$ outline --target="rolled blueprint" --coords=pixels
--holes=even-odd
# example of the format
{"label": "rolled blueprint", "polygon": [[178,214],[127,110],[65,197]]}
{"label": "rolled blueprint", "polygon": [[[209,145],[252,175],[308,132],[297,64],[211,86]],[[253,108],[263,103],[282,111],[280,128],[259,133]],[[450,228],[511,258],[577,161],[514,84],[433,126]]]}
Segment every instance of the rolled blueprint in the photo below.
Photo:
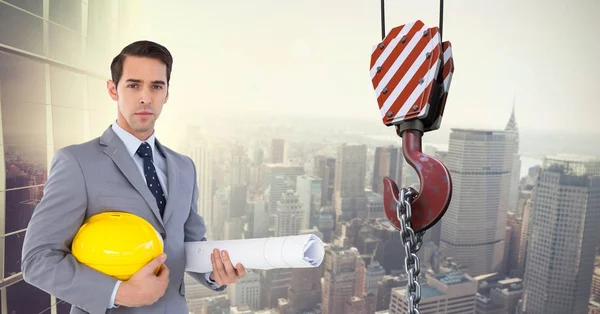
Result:
{"label": "rolled blueprint", "polygon": [[212,271],[211,254],[215,248],[227,251],[234,267],[240,262],[246,269],[258,269],[263,270],[279,268],[306,268],[319,267],[324,257],[324,244],[317,236],[310,234],[293,236],[213,241],[198,241],[185,243],[186,257],[186,271],[203,273]]}

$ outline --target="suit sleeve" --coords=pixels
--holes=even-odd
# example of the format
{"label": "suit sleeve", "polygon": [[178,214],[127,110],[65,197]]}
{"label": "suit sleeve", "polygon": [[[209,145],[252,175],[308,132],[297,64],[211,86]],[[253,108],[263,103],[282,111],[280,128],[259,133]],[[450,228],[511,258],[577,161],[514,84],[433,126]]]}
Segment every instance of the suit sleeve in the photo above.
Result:
{"label": "suit sleeve", "polygon": [[22,272],[24,280],[28,283],[73,305],[90,313],[105,313],[110,302],[117,280],[99,272],[83,264],[78,263],[70,251],[72,240],[82,224],[87,210],[87,197],[86,184],[79,162],[64,148],[60,148],[56,153],[51,165],[49,176],[44,188],[44,194],[40,202],[35,209],[26,232],[22,253]]}
{"label": "suit sleeve", "polygon": [[[200,241],[206,240],[205,236],[207,228],[203,217],[199,215],[198,210],[199,190],[197,182],[196,168],[192,160],[190,158],[194,172],[194,176],[193,180],[194,182],[192,200],[189,215],[184,227],[185,237],[185,242]],[[218,287],[207,281],[207,273],[186,272],[197,281],[210,289],[217,291],[223,291],[228,285],[223,285]],[[211,196],[202,196],[206,198]]]}

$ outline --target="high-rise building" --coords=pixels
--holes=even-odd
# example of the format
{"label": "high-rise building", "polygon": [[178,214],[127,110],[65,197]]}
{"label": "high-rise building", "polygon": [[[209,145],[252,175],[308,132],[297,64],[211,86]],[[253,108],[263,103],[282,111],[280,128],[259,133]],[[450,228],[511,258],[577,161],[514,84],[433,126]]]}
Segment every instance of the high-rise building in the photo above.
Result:
{"label": "high-rise building", "polygon": [[289,190],[283,193],[277,204],[277,214],[275,217],[275,236],[280,237],[298,235],[301,228],[303,217],[302,207],[297,194],[293,190]]}
{"label": "high-rise building", "polygon": [[314,157],[314,161],[312,171],[313,175],[322,179],[322,200],[321,205],[324,206],[330,205],[333,201],[333,190],[334,192],[336,162],[335,158],[319,155]]}
{"label": "high-rise building", "polygon": [[198,139],[188,144],[187,154],[192,160],[196,169],[196,178],[198,186],[199,195],[204,197],[199,197],[198,202],[198,213],[208,222],[212,222],[213,217],[212,213],[213,189],[213,164],[211,150],[206,141]]}
{"label": "high-rise building", "polygon": [[106,90],[106,80],[110,78],[109,66],[112,59],[129,40],[129,26],[139,25],[140,13],[133,14],[131,10],[139,10],[140,0],[121,2],[117,0],[53,1],[22,1],[9,0],[0,2],[0,89],[0,218],[0,275],[0,313],[68,313],[71,305],[24,282],[21,273],[21,251],[25,232],[34,209],[41,198],[49,167],[56,151],[66,145],[84,142],[100,135],[115,119],[115,107]]}
{"label": "high-rise building", "polygon": [[384,177],[389,177],[395,181],[400,186],[402,182],[403,152],[401,147],[393,146],[387,146],[385,147],[378,147],[375,149],[374,164],[371,186],[372,191],[379,194],[383,194],[383,183],[382,181]]}
{"label": "high-rise building", "polygon": [[[289,299],[291,307],[295,310],[295,313],[302,313],[307,310],[316,308],[321,301],[322,287],[321,280],[324,266],[323,262],[319,267],[307,268],[296,268],[291,270],[292,276],[287,298]],[[304,230],[299,233],[302,234],[313,234],[322,239],[320,232],[311,230]]]}
{"label": "high-rise building", "polygon": [[532,197],[533,203],[533,218],[530,223],[530,236],[528,243],[524,277],[523,309],[526,314],[554,314],[563,313],[582,314],[587,313],[595,261],[597,240],[600,232],[598,225],[600,218],[600,159],[563,155],[559,156],[545,157]]}
{"label": "high-rise building", "polygon": [[360,254],[356,248],[346,249],[336,246],[326,247],[326,253],[324,261],[325,275],[323,280],[322,297],[322,313],[326,314],[347,313],[346,308],[346,303],[355,295],[355,281],[357,277],[357,269],[359,264]]}
{"label": "high-rise building", "polygon": [[229,188],[229,206],[227,215],[227,219],[241,218],[242,216],[246,215],[247,193],[247,185],[231,185]]}
{"label": "high-rise building", "polygon": [[254,311],[259,310],[261,285],[260,280],[260,273],[254,270],[248,270],[247,274],[237,282],[228,287],[228,295],[232,306],[241,306],[245,305]]}
{"label": "high-rise building", "polygon": [[272,139],[271,144],[270,157],[269,162],[272,163],[284,163],[286,159],[286,141],[282,139]]}
{"label": "high-rise building", "polygon": [[296,190],[301,204],[303,215],[301,229],[308,229],[315,225],[320,208],[321,210],[322,184],[322,179],[307,175],[297,176],[297,185]]}
{"label": "high-rise building", "polygon": [[232,148],[231,156],[231,160],[229,170],[229,184],[232,186],[241,185],[245,185],[249,184],[250,180],[250,161],[245,147],[237,145]]}
{"label": "high-rise building", "polygon": [[[458,271],[451,271],[446,273],[441,273],[433,275],[426,274],[427,279],[427,283],[421,285],[421,299],[419,305],[420,314],[435,314],[439,313],[456,314],[476,314],[476,309],[477,281],[465,274]],[[404,314],[409,313],[406,298],[406,287],[399,287],[392,290],[389,314]]]}
{"label": "high-rise building", "polygon": [[358,212],[366,209],[365,182],[366,169],[367,149],[366,145],[362,144],[342,144],[337,149],[334,191],[334,207],[338,221],[342,221],[349,220],[356,217]]}
{"label": "high-rise building", "polygon": [[255,200],[249,200],[247,203],[247,233],[245,238],[256,238],[267,237],[269,234],[268,230],[269,228],[269,215],[268,206],[267,202],[261,199]]}
{"label": "high-rise building", "polygon": [[283,193],[289,189],[296,190],[297,176],[302,175],[304,171],[303,167],[293,166],[287,166],[283,164],[263,164],[261,171],[262,181],[262,189],[267,194],[268,206],[270,213],[275,213],[277,209],[277,202],[281,197]]}
{"label": "high-rise building", "polygon": [[225,240],[225,223],[227,220],[227,214],[229,207],[230,200],[229,199],[229,189],[224,187],[219,187],[215,192],[212,198],[212,207],[209,214],[205,216],[203,216],[207,227],[207,231],[206,238],[214,240]]}
{"label": "high-rise building", "polygon": [[516,213],[517,212],[519,196],[519,187],[520,179],[521,163],[519,151],[519,132],[516,120],[515,111],[515,106],[513,102],[513,106],[510,118],[505,128],[505,131],[515,133],[513,151],[513,167],[511,177],[511,185],[510,183],[508,210]]}
{"label": "high-rise building", "polygon": [[505,240],[505,274],[509,276],[522,276],[519,270],[518,257],[519,255],[521,239],[523,227],[522,224],[522,219],[515,214],[509,211],[507,221],[507,236]]}
{"label": "high-rise building", "polygon": [[515,132],[463,129],[452,129],[450,136],[448,156],[444,159],[452,177],[453,187],[453,195],[447,211],[442,220],[440,245],[444,255],[467,268],[466,272],[472,276],[501,271],[504,252],[504,244],[509,195],[512,176]]}

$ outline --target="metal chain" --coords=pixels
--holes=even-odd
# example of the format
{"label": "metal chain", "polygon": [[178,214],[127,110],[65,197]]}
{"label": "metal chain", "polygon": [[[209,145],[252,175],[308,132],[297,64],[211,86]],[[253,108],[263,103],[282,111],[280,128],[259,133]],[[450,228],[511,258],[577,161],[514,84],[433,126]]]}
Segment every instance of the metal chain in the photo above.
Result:
{"label": "metal chain", "polygon": [[400,191],[400,200],[397,205],[397,217],[401,225],[401,237],[404,245],[406,257],[405,258],[405,270],[408,277],[408,281],[406,289],[406,300],[408,304],[408,314],[420,314],[419,308],[419,304],[421,297],[421,287],[418,281],[418,277],[420,273],[420,262],[417,254],[423,243],[422,239],[425,231],[416,234],[411,227],[411,203],[413,199],[417,194],[416,190],[412,188],[402,188]]}

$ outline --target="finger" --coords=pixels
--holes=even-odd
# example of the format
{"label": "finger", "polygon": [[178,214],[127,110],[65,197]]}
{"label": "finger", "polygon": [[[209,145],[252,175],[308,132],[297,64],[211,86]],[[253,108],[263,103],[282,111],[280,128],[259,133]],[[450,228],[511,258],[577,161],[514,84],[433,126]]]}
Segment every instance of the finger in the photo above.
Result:
{"label": "finger", "polygon": [[226,274],[226,277],[230,279],[230,280],[234,280],[237,276],[236,270],[233,266],[228,254],[227,251],[222,251],[223,261]]}
{"label": "finger", "polygon": [[159,278],[163,279],[166,278],[168,279],[169,278],[170,270],[166,265],[167,264],[163,264],[161,267],[159,274]]}
{"label": "finger", "polygon": [[[211,260],[213,268],[214,280],[218,283],[216,284],[222,285],[223,283],[223,276],[221,275],[221,271],[219,267],[220,258],[217,250],[215,249],[213,253],[211,255]],[[222,261],[220,264],[222,265]]]}
{"label": "finger", "polygon": [[158,256],[152,260],[139,270],[138,272],[144,274],[153,274],[155,270],[161,266],[161,264],[163,264],[166,259],[166,255],[167,254],[163,253],[162,254]]}
{"label": "finger", "polygon": [[244,277],[246,274],[247,273],[245,268],[242,264],[238,263],[236,269],[239,277]]}

